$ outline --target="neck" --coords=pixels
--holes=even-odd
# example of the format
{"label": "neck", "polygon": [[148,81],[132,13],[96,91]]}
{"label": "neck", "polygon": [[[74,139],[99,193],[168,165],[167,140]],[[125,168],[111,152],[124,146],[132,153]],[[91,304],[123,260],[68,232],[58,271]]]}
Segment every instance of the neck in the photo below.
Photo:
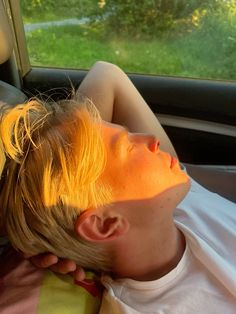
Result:
{"label": "neck", "polygon": [[132,239],[132,235],[130,241],[126,241],[125,246],[120,246],[116,252],[114,259],[116,261],[114,264],[114,271],[116,278],[123,278],[127,277],[135,280],[144,281],[155,280],[161,278],[177,266],[185,250],[185,239],[183,235],[175,226],[173,220],[168,224],[161,228],[160,232],[150,233],[143,236],[139,234],[139,241],[137,241],[137,236]]}

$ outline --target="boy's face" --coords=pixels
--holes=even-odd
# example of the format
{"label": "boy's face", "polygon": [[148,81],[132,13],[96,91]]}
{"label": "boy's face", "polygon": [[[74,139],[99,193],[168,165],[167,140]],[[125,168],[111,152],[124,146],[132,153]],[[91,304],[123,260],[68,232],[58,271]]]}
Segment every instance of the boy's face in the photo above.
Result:
{"label": "boy's face", "polygon": [[[162,193],[168,193],[168,191],[172,191],[171,197],[177,197],[174,201],[178,204],[185,196],[189,188],[189,178],[186,173],[181,170],[178,160],[174,158],[168,153],[161,151],[158,146],[158,139],[151,135],[135,133],[128,133],[123,127],[110,123],[102,122],[102,132],[107,152],[107,163],[104,171],[102,175],[102,179],[112,186],[115,201],[143,200],[156,197]],[[173,194],[175,187],[177,192]]]}

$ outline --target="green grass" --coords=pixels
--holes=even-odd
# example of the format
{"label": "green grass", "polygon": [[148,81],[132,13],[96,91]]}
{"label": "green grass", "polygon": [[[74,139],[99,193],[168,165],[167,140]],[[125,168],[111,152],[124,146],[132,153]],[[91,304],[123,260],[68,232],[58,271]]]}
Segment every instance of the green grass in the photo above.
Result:
{"label": "green grass", "polygon": [[45,12],[44,14],[40,13],[36,16],[24,16],[23,19],[24,24],[37,23],[45,22],[49,21],[53,21],[62,20],[67,18],[69,18],[62,15],[60,16],[57,15],[57,17],[54,13],[50,12]]}
{"label": "green grass", "polygon": [[32,65],[74,68],[89,68],[96,60],[105,60],[117,64],[127,72],[193,77],[236,80],[236,74],[236,38],[227,33],[227,38],[223,37],[226,30],[218,29],[218,31],[214,25],[211,27],[199,29],[181,36],[151,40],[136,40],[132,38],[108,38],[101,36],[97,30],[79,26],[74,26],[52,27],[48,29],[40,29],[27,34],[27,39],[31,62]]}

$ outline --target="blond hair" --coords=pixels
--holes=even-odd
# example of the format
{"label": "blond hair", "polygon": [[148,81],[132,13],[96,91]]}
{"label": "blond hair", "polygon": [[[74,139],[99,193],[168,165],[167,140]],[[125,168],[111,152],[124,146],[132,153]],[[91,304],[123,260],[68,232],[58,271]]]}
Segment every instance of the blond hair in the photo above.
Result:
{"label": "blond hair", "polygon": [[94,269],[110,270],[111,262],[106,252],[97,244],[92,244],[80,239],[74,230],[74,223],[77,216],[83,211],[91,207],[97,207],[111,202],[112,191],[100,181],[100,176],[106,164],[106,153],[100,130],[101,120],[98,112],[93,104],[87,100],[82,101],[75,98],[58,103],[47,104],[35,99],[11,108],[7,106],[2,110],[0,130],[0,134],[5,152],[8,157],[5,167],[5,175],[0,197],[3,214],[3,218],[9,238],[14,247],[28,254],[34,255],[45,252],[51,252],[60,257],[72,259],[82,266]]}

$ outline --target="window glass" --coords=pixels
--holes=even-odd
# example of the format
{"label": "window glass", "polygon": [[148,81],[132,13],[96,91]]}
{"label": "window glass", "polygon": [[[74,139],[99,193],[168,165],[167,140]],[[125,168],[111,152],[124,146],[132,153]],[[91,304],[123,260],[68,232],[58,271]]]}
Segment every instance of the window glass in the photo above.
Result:
{"label": "window glass", "polygon": [[31,65],[73,68],[89,68],[96,60],[106,60],[120,65],[125,71],[139,73],[234,80],[236,79],[236,0],[146,0],[142,1],[134,0],[62,0],[58,1],[50,0],[21,0],[21,6]]}

